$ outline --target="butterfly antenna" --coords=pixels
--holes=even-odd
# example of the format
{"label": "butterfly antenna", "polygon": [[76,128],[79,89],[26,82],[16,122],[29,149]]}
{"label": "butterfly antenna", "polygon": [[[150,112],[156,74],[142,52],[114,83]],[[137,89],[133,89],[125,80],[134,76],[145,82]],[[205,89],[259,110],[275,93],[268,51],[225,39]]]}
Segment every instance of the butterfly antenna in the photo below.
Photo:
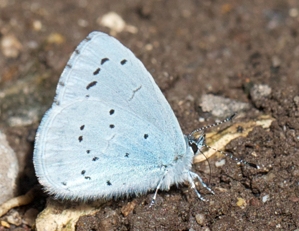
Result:
{"label": "butterfly antenna", "polygon": [[223,123],[225,123],[229,121],[230,121],[235,117],[236,113],[234,113],[234,114],[227,118],[219,122],[205,126],[201,128],[197,129],[189,134],[189,138],[190,137],[194,136],[192,135],[202,130],[204,130],[212,127],[217,126]]}
{"label": "butterfly antenna", "polygon": [[218,152],[234,160],[235,161],[242,163],[254,168],[259,169],[260,169],[260,166],[252,163],[250,163],[241,159],[237,158],[231,154],[226,153],[215,148],[211,147],[206,144],[204,144],[202,145],[208,148]]}

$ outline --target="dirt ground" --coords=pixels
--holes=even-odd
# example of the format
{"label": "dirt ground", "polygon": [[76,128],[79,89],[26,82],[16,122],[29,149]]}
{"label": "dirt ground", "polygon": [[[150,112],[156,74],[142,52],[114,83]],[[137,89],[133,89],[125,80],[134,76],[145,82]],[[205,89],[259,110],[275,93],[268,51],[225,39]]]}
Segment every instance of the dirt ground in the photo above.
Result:
{"label": "dirt ground", "polygon": [[[226,164],[220,167],[215,167],[216,158],[210,158],[211,173],[205,173],[205,163],[195,164],[194,169],[204,180],[217,193],[213,196],[205,189],[197,185],[204,198],[209,199],[209,202],[200,201],[187,184],[179,187],[173,186],[169,192],[159,192],[156,204],[153,208],[147,208],[154,193],[139,197],[107,202],[101,211],[93,216],[81,217],[77,223],[76,230],[299,230],[299,49],[299,0],[229,0],[225,1],[215,0],[149,0],[145,1],[137,0],[55,0],[49,1],[27,0],[0,0],[0,39],[10,36],[14,40],[12,53],[0,52],[0,103],[1,115],[0,128],[7,135],[10,145],[18,155],[21,171],[18,182],[18,194],[24,194],[37,183],[34,173],[32,158],[35,132],[45,111],[51,106],[59,77],[74,48],[92,31],[96,30],[108,33],[111,30],[98,24],[97,19],[110,11],[114,11],[123,18],[126,23],[137,28],[137,33],[123,31],[117,34],[116,38],[133,51],[151,73],[171,105],[185,134],[201,126],[212,123],[217,119],[208,113],[204,113],[199,106],[199,100],[202,95],[208,93],[248,103],[261,114],[271,115],[275,120],[268,131],[257,126],[246,138],[238,138],[227,145],[226,150],[247,161],[261,165],[264,168],[258,169],[247,166],[238,166],[235,161],[226,157]],[[273,90],[268,97],[261,99],[253,99],[250,95],[250,89],[256,84],[266,84]],[[16,209],[22,216],[30,207],[42,212],[48,195],[42,194],[34,199],[34,203]],[[132,201],[136,204],[134,210],[126,218],[120,210]],[[19,227],[11,226],[10,230],[30,230],[31,226],[23,224]],[[243,120],[255,117],[254,113],[248,111]],[[205,118],[205,122],[199,122],[200,117]],[[8,230],[0,225],[0,230]]]}

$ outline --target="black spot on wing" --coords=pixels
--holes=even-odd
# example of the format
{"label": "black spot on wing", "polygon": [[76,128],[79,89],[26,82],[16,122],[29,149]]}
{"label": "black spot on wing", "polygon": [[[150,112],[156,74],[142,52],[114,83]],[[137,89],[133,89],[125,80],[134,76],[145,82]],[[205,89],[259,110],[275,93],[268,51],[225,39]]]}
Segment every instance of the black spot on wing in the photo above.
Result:
{"label": "black spot on wing", "polygon": [[90,83],[86,86],[86,88],[88,91],[89,89],[97,84],[97,81],[94,81]]}
{"label": "black spot on wing", "polygon": [[81,173],[83,175],[87,172],[84,170],[82,170]]}
{"label": "black spot on wing", "polygon": [[111,129],[115,127],[115,125],[114,124],[110,124],[109,126]]}
{"label": "black spot on wing", "polygon": [[80,128],[80,130],[83,130],[85,126],[86,125],[82,125]]}
{"label": "black spot on wing", "polygon": [[111,186],[112,184],[109,180],[106,182],[108,186]]}
{"label": "black spot on wing", "polygon": [[95,75],[99,74],[99,73],[101,69],[99,68],[97,68],[93,73],[93,75]]}
{"label": "black spot on wing", "polygon": [[128,60],[124,59],[120,62],[122,66],[123,65],[124,65],[127,61]]}
{"label": "black spot on wing", "polygon": [[103,58],[101,61],[101,65],[102,65],[106,62],[110,60],[107,58]]}
{"label": "black spot on wing", "polygon": [[83,139],[83,136],[79,136],[78,140],[79,140],[80,143]]}
{"label": "black spot on wing", "polygon": [[95,157],[91,160],[94,161],[96,161],[100,158],[96,157]]}
{"label": "black spot on wing", "polygon": [[129,153],[127,153],[126,152],[125,157],[129,157]]}
{"label": "black spot on wing", "polygon": [[86,153],[89,154],[90,152],[90,150],[86,150]]}
{"label": "black spot on wing", "polygon": [[147,139],[148,138],[148,134],[144,134],[144,139]]}
{"label": "black spot on wing", "polygon": [[113,109],[112,108],[109,112],[110,115],[114,114],[115,110]]}

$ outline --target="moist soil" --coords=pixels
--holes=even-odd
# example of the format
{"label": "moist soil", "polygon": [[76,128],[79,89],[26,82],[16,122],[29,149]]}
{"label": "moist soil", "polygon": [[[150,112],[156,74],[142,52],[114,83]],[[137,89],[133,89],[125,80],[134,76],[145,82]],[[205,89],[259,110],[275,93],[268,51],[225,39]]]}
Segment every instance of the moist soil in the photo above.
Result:
{"label": "moist soil", "polygon": [[[51,106],[60,74],[75,47],[92,31],[96,30],[110,33],[109,29],[98,24],[96,20],[112,10],[120,15],[127,24],[135,26],[139,30],[135,34],[125,31],[118,33],[115,37],[134,52],[150,72],[168,100],[178,119],[184,134],[188,134],[195,129],[221,118],[216,118],[199,107],[200,97],[204,94],[211,94],[247,103],[259,113],[272,116],[275,120],[268,130],[257,127],[245,138],[238,138],[230,142],[226,147],[226,152],[233,153],[237,157],[264,167],[256,169],[246,165],[238,165],[228,157],[224,166],[216,167],[214,162],[224,159],[215,157],[209,159],[210,171],[206,172],[206,162],[193,165],[193,170],[198,173],[216,194],[212,195],[198,183],[197,186],[203,197],[210,201],[201,201],[187,184],[172,187],[168,192],[159,192],[155,206],[148,208],[154,192],[142,196],[108,201],[96,215],[81,217],[76,226],[76,230],[295,230],[299,228],[299,83],[299,2],[295,0],[253,0],[203,1],[191,0],[178,1],[155,0],[142,1],[134,0],[119,1],[115,0],[60,0],[46,1],[28,0],[18,1],[0,0],[0,33],[1,39],[10,34],[22,44],[15,57],[8,57],[2,52],[0,56],[0,91],[6,93],[1,95],[1,130],[6,134],[11,146],[18,155],[21,171],[18,181],[17,195],[24,194],[37,183],[34,173],[32,158],[35,133],[44,112]],[[42,211],[47,197],[47,193],[40,193],[31,204],[16,209],[23,216],[30,207]],[[253,99],[250,95],[250,89],[257,84],[268,85],[272,90],[270,95],[265,98]],[[121,211],[129,202],[133,202],[135,206],[132,212],[126,217]],[[30,226],[23,224],[19,228],[12,225],[11,230],[31,230]],[[242,120],[254,118],[256,114],[249,112],[244,114]],[[53,43],[48,38],[56,36]],[[200,122],[199,118],[205,118],[205,122]],[[9,230],[1,226],[0,230]]]}

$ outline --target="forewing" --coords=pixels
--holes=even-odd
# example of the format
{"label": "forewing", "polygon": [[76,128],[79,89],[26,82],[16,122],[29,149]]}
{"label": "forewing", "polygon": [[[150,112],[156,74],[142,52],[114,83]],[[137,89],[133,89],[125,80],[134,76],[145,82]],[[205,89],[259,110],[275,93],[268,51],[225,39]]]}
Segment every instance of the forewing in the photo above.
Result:
{"label": "forewing", "polygon": [[177,120],[169,104],[151,76],[144,66],[129,49],[124,46],[116,39],[104,33],[98,32],[92,32],[77,48],[71,57],[62,74],[57,89],[57,95],[54,102],[61,104],[86,96],[86,95],[96,97],[105,102],[115,103],[129,109],[133,113],[143,118],[143,120],[148,122],[160,129],[168,138],[170,143],[176,145],[177,150],[183,150],[185,146],[183,135]]}

